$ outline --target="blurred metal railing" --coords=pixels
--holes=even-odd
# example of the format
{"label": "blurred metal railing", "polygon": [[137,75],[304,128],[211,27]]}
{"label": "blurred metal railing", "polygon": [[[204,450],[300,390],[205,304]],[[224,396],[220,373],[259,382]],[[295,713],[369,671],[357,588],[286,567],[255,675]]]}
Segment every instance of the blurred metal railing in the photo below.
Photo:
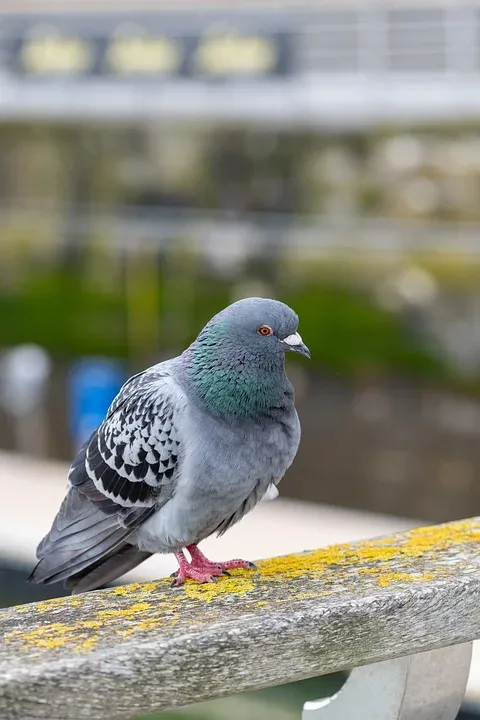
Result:
{"label": "blurred metal railing", "polygon": [[[317,3],[299,6],[288,3],[279,8],[273,3],[243,3],[241,8],[202,2],[202,12],[182,13],[182,5],[121,5],[130,10],[127,28],[118,4],[102,3],[107,12],[99,25],[94,14],[70,15],[61,4],[25,2],[25,9],[54,10],[59,14],[41,15],[10,15],[5,10],[19,11],[22,6],[4,5],[0,33],[0,116],[93,117],[193,117],[223,120],[274,120],[308,125],[313,122],[347,127],[380,120],[476,117],[480,114],[480,4],[431,4],[427,7],[398,7],[366,3],[360,7],[345,3],[340,8]],[[49,62],[40,61],[38,43],[26,66],[22,53],[32,39],[47,38]],[[122,47],[121,69],[108,66],[109,50],[118,40],[118,33],[135,43]],[[84,2],[75,8],[85,13],[90,5]],[[208,66],[198,61],[208,53]],[[54,56],[58,49],[60,59],[57,68]],[[32,56],[39,65],[32,68]],[[148,47],[141,42],[153,40]],[[144,53],[139,63],[138,52]]]}

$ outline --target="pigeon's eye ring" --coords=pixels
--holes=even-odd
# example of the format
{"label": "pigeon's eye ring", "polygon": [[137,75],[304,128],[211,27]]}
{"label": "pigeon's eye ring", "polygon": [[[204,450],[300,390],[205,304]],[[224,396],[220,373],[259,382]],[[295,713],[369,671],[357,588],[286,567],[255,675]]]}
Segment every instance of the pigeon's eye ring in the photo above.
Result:
{"label": "pigeon's eye ring", "polygon": [[272,328],[267,325],[263,325],[259,327],[257,332],[263,336],[267,336],[273,334]]}

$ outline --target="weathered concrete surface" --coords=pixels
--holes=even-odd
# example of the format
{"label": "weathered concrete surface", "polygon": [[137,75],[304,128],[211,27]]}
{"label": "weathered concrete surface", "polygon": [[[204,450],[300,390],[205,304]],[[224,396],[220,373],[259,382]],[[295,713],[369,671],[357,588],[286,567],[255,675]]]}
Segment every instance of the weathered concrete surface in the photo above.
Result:
{"label": "weathered concrete surface", "polygon": [[406,534],[350,545],[342,545],[262,562],[257,572],[238,571],[236,577],[220,579],[218,585],[186,585],[183,589],[171,590],[168,581],[129,586],[0,611],[0,716],[6,720],[21,719],[111,718],[118,719],[267,685],[271,685],[480,638],[480,518],[467,521],[414,530]]}

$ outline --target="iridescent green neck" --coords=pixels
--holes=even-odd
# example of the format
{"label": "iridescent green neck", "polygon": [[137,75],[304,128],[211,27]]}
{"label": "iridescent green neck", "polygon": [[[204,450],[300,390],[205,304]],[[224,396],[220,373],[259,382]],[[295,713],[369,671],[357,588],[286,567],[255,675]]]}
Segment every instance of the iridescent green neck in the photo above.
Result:
{"label": "iridescent green neck", "polygon": [[285,399],[285,392],[291,387],[285,372],[283,352],[276,357],[259,355],[246,348],[234,347],[221,327],[207,327],[182,356],[188,382],[194,392],[210,413],[234,420],[240,420],[257,417],[282,404]]}

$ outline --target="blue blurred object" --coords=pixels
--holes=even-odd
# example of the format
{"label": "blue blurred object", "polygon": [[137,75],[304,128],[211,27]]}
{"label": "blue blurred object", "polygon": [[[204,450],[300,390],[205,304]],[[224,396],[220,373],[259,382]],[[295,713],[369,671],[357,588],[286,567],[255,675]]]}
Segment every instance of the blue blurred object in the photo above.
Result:
{"label": "blue blurred object", "polygon": [[68,375],[68,406],[71,437],[77,448],[83,444],[103,420],[111,403],[126,379],[125,369],[121,363],[103,358],[86,358],[76,363]]}

